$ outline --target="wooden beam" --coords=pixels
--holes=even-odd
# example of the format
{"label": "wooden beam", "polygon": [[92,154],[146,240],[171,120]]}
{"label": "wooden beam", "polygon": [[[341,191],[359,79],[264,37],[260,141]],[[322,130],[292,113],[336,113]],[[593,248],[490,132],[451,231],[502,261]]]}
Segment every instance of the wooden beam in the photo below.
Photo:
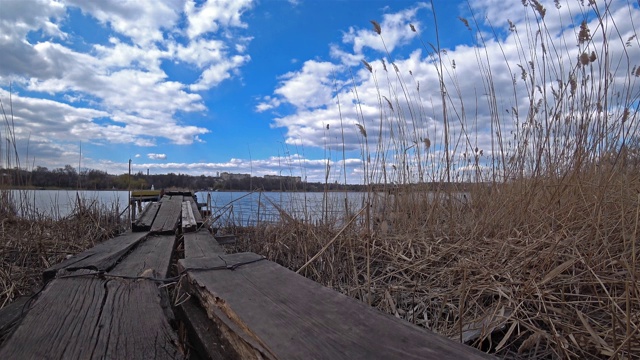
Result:
{"label": "wooden beam", "polygon": [[224,248],[217,243],[217,242],[211,233],[206,230],[202,229],[196,232],[184,234],[184,238],[185,258],[189,259],[194,258],[213,257],[219,254],[225,254]]}
{"label": "wooden beam", "polygon": [[80,270],[72,274],[77,277],[58,278],[50,282],[15,331],[0,350],[0,359],[30,358],[35,359],[91,359],[95,358],[122,359],[179,359],[184,357],[178,346],[177,336],[163,314],[156,284],[150,281],[138,281],[106,280],[93,275],[87,270]]}
{"label": "wooden beam", "polygon": [[271,359],[300,358],[348,359],[394,358],[412,359],[486,359],[491,357],[477,350],[428,331],[386,314],[301,276],[275,263],[263,259],[259,256],[250,252],[206,258],[180,259],[181,266],[188,270],[188,290],[197,296],[208,315],[221,330],[226,340],[232,343],[241,356],[260,356]]}
{"label": "wooden beam", "polygon": [[113,268],[113,270],[109,271],[109,275],[124,276],[139,276],[146,272],[152,271],[154,277],[164,278],[168,276],[170,263],[175,243],[175,236],[164,235],[158,236],[150,236],[136,247],[131,253]]}
{"label": "wooden beam", "polygon": [[59,270],[64,270],[72,271],[79,269],[91,269],[99,271],[106,271],[113,267],[119,260],[143,239],[147,236],[147,233],[127,233],[105,241],[87,250],[51,267],[43,272],[43,279],[45,283],[54,278]]}
{"label": "wooden beam", "polygon": [[165,196],[161,200],[161,205],[156,217],[151,227],[151,232],[157,234],[171,234],[175,233],[182,209],[182,195]]}
{"label": "wooden beam", "polygon": [[160,207],[160,202],[153,202],[148,204],[139,216],[132,225],[132,232],[145,231],[149,231],[154,221],[158,211]]}
{"label": "wooden beam", "polygon": [[193,232],[197,230],[197,225],[191,205],[189,201],[183,201],[182,204],[181,220],[182,232],[184,233]]}

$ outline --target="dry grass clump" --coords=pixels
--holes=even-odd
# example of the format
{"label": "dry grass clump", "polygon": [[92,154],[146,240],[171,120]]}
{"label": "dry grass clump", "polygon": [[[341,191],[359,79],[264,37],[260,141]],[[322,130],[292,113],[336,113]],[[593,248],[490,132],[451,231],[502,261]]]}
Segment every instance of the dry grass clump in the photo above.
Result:
{"label": "dry grass clump", "polygon": [[[278,225],[270,224],[246,229],[233,250],[257,252],[297,272],[316,254],[322,254],[302,270],[301,274],[398,317],[446,336],[507,358],[640,358],[640,293],[638,280],[637,247],[640,177],[619,173],[615,178],[599,179],[592,175],[570,181],[532,181],[497,186],[490,191],[480,187],[470,190],[468,194],[474,201],[450,203],[447,196],[410,197],[399,194],[392,195],[393,210],[379,215],[387,225],[366,228],[364,219],[340,229],[289,221]],[[529,195],[532,200],[527,205],[523,202]],[[413,195],[421,192],[415,187]]]}
{"label": "dry grass clump", "polygon": [[66,256],[78,253],[113,236],[122,230],[123,225],[116,212],[94,203],[87,203],[80,198],[70,215],[58,220],[36,213],[26,216],[18,216],[9,191],[0,191],[0,213],[2,217],[0,224],[0,309],[18,297],[29,294],[41,286],[43,270],[63,260]]}

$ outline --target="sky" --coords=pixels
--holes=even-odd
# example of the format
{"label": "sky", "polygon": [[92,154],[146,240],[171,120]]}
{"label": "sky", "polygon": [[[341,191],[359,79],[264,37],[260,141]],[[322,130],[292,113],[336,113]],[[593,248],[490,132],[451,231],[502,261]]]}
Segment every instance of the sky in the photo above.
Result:
{"label": "sky", "polygon": [[[441,47],[455,103],[463,101],[475,119],[454,122],[452,139],[466,125],[474,134],[456,142],[458,156],[476,147],[488,151],[491,141],[491,106],[484,102],[486,74],[478,64],[491,63],[496,87],[499,112],[525,105],[515,100],[510,73],[519,75],[518,65],[526,64],[534,38],[525,34],[540,13],[516,0],[435,1],[371,0],[0,0],[0,99],[4,112],[0,166],[7,166],[8,149],[17,149],[22,167],[42,166],[52,169],[69,164],[118,174],[127,172],[130,159],[133,171],[216,176],[219,172],[301,176],[308,181],[363,182],[367,167],[372,153],[402,150],[407,153],[426,146],[423,163],[436,162],[443,143],[438,67],[434,65],[434,48]],[[566,0],[540,2],[546,9],[545,25],[550,36],[575,45],[578,28],[571,23],[587,20],[597,38],[597,26],[587,4]],[[609,15],[619,36],[626,39],[635,33],[633,20],[640,22],[639,6],[636,1],[607,0]],[[626,45],[627,65],[640,64],[638,38]],[[576,62],[578,48],[571,44],[565,53],[567,63]],[[413,129],[398,145],[394,139],[405,129]],[[503,124],[506,135],[516,127],[506,119]],[[612,44],[611,53],[625,50],[625,44]],[[393,156],[383,166],[397,168]],[[371,20],[378,22],[381,31],[378,35]],[[387,145],[379,146],[381,137]]]}

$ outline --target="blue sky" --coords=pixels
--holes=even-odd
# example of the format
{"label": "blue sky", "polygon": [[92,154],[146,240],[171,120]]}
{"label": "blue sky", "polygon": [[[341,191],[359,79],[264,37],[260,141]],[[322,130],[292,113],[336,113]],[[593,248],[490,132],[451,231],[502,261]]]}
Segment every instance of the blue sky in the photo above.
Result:
{"label": "blue sky", "polygon": [[[10,83],[16,140],[23,166],[45,166],[51,169],[69,164],[123,174],[131,158],[134,171],[167,172],[214,175],[219,172],[296,175],[323,182],[328,168],[330,179],[349,183],[362,183],[364,154],[394,149],[375,149],[376,140],[393,134],[393,125],[378,132],[376,122],[382,112],[374,82],[360,60],[369,61],[378,77],[381,94],[393,99],[383,66],[396,63],[403,80],[418,90],[411,95],[414,109],[423,109],[418,121],[412,122],[413,138],[406,144],[431,139],[431,163],[437,162],[442,136],[438,107],[433,101],[439,94],[436,70],[428,56],[429,43],[437,43],[432,10],[436,10],[441,47],[447,50],[447,66],[457,71],[458,96],[472,106],[483,91],[482,73],[478,71],[477,49],[487,49],[486,58],[493,58],[496,74],[525,61],[523,47],[518,50],[507,20],[522,28],[535,19],[535,13],[518,0],[437,1],[431,2],[358,0],[206,0],[133,0],[111,1],[75,0],[0,0],[0,97],[6,112],[9,108]],[[578,1],[561,1],[559,10],[552,1],[542,1],[548,10],[547,25],[559,39],[576,35],[569,22],[590,17]],[[476,147],[487,150],[490,145],[487,105],[476,105],[471,140],[460,142],[459,155]],[[620,17],[618,30],[624,35],[634,33],[628,18],[639,18],[637,4],[629,6],[623,1],[612,1],[612,18]],[[513,90],[499,96],[500,107],[512,108]],[[510,88],[511,78],[497,76],[496,89]],[[374,32],[370,19],[380,23],[384,41]],[[7,140],[2,141],[2,165],[6,165]],[[639,59],[637,46],[629,48],[632,61]],[[364,139],[356,123],[368,128],[368,139]],[[470,20],[473,32],[461,24],[460,17]],[[512,126],[505,120],[506,134]],[[5,139],[6,125],[0,128]]]}

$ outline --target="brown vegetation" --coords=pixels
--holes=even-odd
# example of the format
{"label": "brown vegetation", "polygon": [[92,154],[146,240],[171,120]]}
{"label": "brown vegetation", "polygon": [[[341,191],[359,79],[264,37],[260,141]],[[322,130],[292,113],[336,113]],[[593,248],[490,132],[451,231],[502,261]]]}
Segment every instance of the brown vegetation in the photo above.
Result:
{"label": "brown vegetation", "polygon": [[4,190],[0,190],[0,249],[0,309],[18,297],[31,294],[42,286],[42,274],[45,269],[63,260],[66,256],[76,254],[118,233],[123,227],[116,210],[107,208],[104,204],[90,203],[78,198],[75,208],[69,215],[59,219],[37,213],[35,209],[29,208],[27,200],[22,198],[21,217],[16,207],[16,199],[12,197],[20,197],[20,192]]}

